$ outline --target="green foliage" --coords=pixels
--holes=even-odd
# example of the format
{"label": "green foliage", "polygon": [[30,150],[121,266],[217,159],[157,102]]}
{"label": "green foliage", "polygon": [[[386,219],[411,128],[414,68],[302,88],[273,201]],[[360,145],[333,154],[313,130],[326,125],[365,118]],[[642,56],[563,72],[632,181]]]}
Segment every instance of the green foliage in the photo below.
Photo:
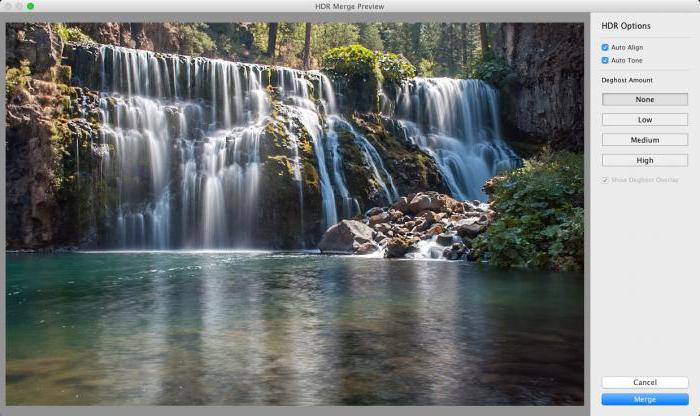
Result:
{"label": "green foliage", "polygon": [[504,60],[494,56],[491,54],[486,54],[485,56],[481,56],[477,59],[472,61],[467,73],[468,78],[482,79],[494,85],[504,87],[515,81],[515,75],[511,68]]}
{"label": "green foliage", "polygon": [[358,76],[367,78],[373,75],[377,68],[377,55],[373,52],[361,45],[352,45],[339,47],[328,50],[322,57],[323,67],[336,73],[348,76]]}
{"label": "green foliage", "polygon": [[331,49],[323,55],[322,61],[325,68],[339,74],[352,77],[360,77],[367,79],[374,76],[377,80],[397,83],[408,78],[414,77],[416,73],[414,66],[406,59],[402,56],[391,53],[373,52],[361,45],[350,45]]}
{"label": "green foliage", "polygon": [[22,60],[20,63],[20,67],[14,68],[6,68],[6,95],[8,96],[16,89],[25,89],[28,85],[28,83],[31,78],[31,72],[28,60]]}
{"label": "green foliage", "polygon": [[427,59],[422,59],[419,63],[416,70],[418,75],[425,77],[432,77],[434,74],[435,62],[431,61]]}
{"label": "green foliage", "polygon": [[54,28],[60,39],[65,42],[69,42],[89,44],[95,44],[96,42],[91,38],[87,35],[82,32],[80,28],[71,26],[69,27],[61,23],[59,23],[54,25]]}
{"label": "green foliage", "polygon": [[[321,24],[314,24],[312,27],[312,52],[322,55],[330,49],[338,47],[356,44],[360,43],[360,31],[358,24],[346,23],[325,23]],[[303,30],[301,30],[299,35],[303,36]],[[304,24],[299,25],[303,27]]]}
{"label": "green foliage", "polygon": [[253,35],[248,25],[227,23],[208,23],[205,33],[214,41],[216,50],[214,54],[217,57],[229,60],[233,60],[248,61],[260,54],[260,51],[255,48]]}
{"label": "green foliage", "polygon": [[566,152],[552,153],[546,152],[536,158],[526,161],[523,167],[509,171],[494,181],[492,196],[492,207],[496,212],[496,217],[485,233],[477,237],[473,243],[474,255],[487,260],[492,264],[506,267],[524,267],[536,269],[567,270],[582,270],[584,260],[584,180],[583,159],[582,155]]}
{"label": "green foliage", "polygon": [[216,48],[216,44],[207,33],[208,25],[201,23],[197,23],[193,24],[180,24],[177,26],[178,30],[178,36],[181,46],[181,53],[188,55],[199,56],[210,56],[214,55]]}
{"label": "green foliage", "polygon": [[403,80],[410,78],[415,77],[416,73],[415,67],[405,58],[403,56],[392,53],[385,53],[377,52],[377,63],[385,82],[399,83]]}
{"label": "green foliage", "polygon": [[359,24],[359,43],[367,48],[371,50],[380,51],[384,49],[383,42],[380,33],[379,25],[375,23],[368,23],[366,24]]}
{"label": "green foliage", "polygon": [[[311,45],[311,64],[314,69],[324,65],[323,56],[332,49],[352,45],[361,45],[371,51],[381,51],[401,56],[415,68],[417,73],[424,76],[464,76],[469,73],[469,65],[478,49],[478,24],[474,23],[316,23],[312,24]],[[279,23],[277,37],[276,55],[272,57],[253,54],[258,62],[296,67],[302,66],[301,53],[304,47],[305,34],[304,23]],[[252,38],[252,49],[263,51],[267,49],[268,33],[268,23],[253,23],[245,25]],[[212,36],[220,44],[218,36]]]}

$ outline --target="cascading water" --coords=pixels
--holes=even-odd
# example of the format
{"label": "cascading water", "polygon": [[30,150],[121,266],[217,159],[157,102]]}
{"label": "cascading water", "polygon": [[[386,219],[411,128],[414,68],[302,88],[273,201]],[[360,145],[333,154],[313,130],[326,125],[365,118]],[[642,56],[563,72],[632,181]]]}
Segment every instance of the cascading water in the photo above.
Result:
{"label": "cascading water", "polygon": [[201,247],[207,248],[245,245],[249,240],[259,187],[260,159],[258,149],[261,130],[260,122],[267,114],[269,102],[262,83],[262,67],[221,61],[170,56],[159,56],[150,52],[105,46],[101,48],[101,79],[103,94],[101,101],[104,141],[114,146],[107,170],[118,180],[118,201],[116,228],[120,247],[136,248]]}
{"label": "cascading water", "polygon": [[459,199],[476,199],[485,200],[486,196],[481,189],[485,180],[503,170],[515,167],[520,163],[518,158],[502,139],[499,116],[497,91],[485,82],[471,79],[463,80],[444,78],[417,78],[403,84],[391,109],[384,110],[399,118],[406,138],[428,153],[434,158],[446,181],[453,196]]}
{"label": "cascading water", "polygon": [[[275,66],[275,77],[271,76],[266,66],[162,54],[103,45],[100,49],[100,73],[103,146],[109,151],[103,158],[102,174],[116,183],[114,230],[114,245],[124,248],[216,248],[260,246],[253,236],[259,221],[260,201],[266,185],[261,179],[265,161],[261,157],[261,142],[266,125],[272,118],[273,96],[285,105],[286,111],[303,126],[309,137],[318,173],[321,198],[321,232],[341,219],[358,214],[361,208],[348,190],[343,173],[343,161],[337,138],[337,128],[351,130],[368,166],[389,203],[398,197],[398,192],[376,149],[336,112],[335,93],[327,76],[315,71],[304,72]],[[293,178],[298,194],[301,219],[300,246],[304,244],[304,189],[300,138],[290,120],[285,127],[290,146]],[[317,86],[316,94],[312,95],[311,78]]]}

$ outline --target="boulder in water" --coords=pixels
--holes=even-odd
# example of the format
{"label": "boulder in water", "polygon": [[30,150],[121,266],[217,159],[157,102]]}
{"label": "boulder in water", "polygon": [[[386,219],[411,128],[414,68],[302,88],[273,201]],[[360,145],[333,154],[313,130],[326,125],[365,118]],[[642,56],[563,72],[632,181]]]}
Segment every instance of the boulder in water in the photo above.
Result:
{"label": "boulder in water", "polygon": [[403,236],[397,236],[390,239],[386,246],[385,257],[390,258],[401,258],[413,248],[413,240],[407,237]]}
{"label": "boulder in water", "polygon": [[439,245],[445,246],[449,246],[453,244],[455,235],[454,232],[445,232],[443,233],[438,235],[436,241]]}
{"label": "boulder in water", "polygon": [[458,221],[456,225],[456,229],[458,234],[463,237],[474,238],[487,228],[487,224],[478,222],[479,218],[469,218]]}
{"label": "boulder in water", "polygon": [[362,245],[368,243],[372,244],[373,238],[373,229],[360,221],[350,220],[343,220],[332,226],[325,232],[319,245],[320,252],[331,253],[357,253]]}
{"label": "boulder in water", "polygon": [[468,251],[466,247],[462,244],[456,243],[451,246],[446,248],[443,252],[443,257],[449,260],[458,260],[464,256]]}
{"label": "boulder in water", "polygon": [[360,245],[355,252],[355,254],[363,255],[368,254],[370,254],[376,252],[379,248],[377,245],[371,242],[367,242]]}

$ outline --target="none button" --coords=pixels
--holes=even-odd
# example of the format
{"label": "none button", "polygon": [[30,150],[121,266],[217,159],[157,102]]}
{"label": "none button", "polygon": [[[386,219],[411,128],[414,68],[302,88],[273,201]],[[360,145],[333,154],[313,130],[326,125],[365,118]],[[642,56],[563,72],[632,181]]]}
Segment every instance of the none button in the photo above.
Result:
{"label": "none button", "polygon": [[689,395],[686,393],[649,393],[645,394],[623,393],[604,393],[602,396],[602,405],[607,406],[687,406],[689,403]]}
{"label": "none button", "polygon": [[688,106],[688,93],[653,93],[645,94],[623,93],[603,93],[603,105],[608,106]]}

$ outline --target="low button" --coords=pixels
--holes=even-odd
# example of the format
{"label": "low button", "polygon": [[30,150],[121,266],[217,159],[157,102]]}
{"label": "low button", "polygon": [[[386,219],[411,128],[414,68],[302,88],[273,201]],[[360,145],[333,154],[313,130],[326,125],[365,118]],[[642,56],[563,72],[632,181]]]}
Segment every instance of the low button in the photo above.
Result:
{"label": "low button", "polygon": [[604,113],[602,117],[603,126],[688,126],[688,113]]}

